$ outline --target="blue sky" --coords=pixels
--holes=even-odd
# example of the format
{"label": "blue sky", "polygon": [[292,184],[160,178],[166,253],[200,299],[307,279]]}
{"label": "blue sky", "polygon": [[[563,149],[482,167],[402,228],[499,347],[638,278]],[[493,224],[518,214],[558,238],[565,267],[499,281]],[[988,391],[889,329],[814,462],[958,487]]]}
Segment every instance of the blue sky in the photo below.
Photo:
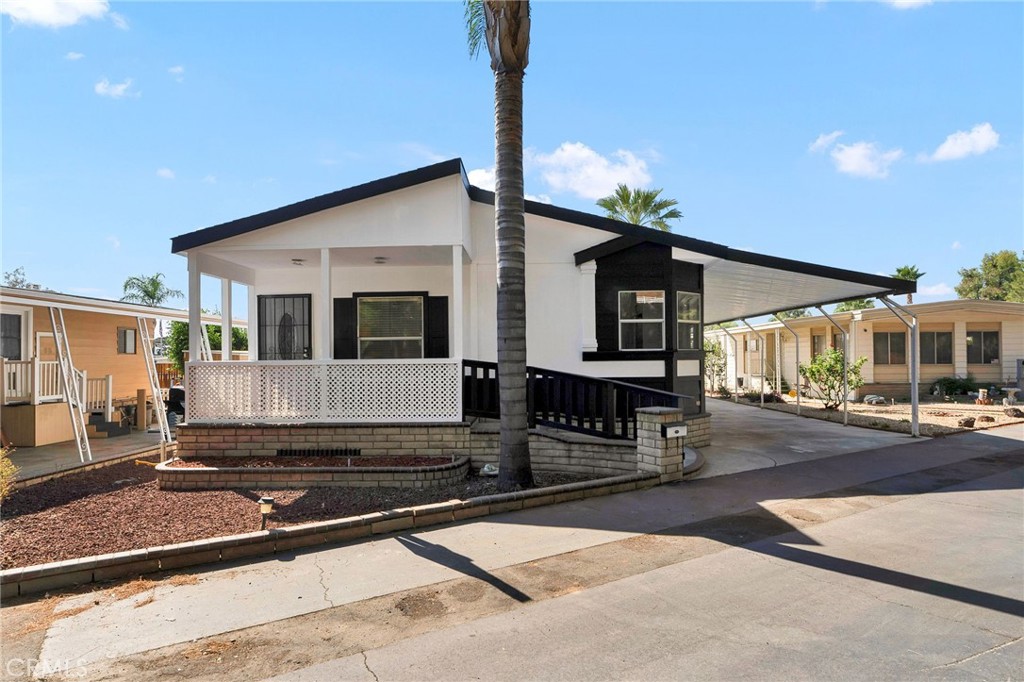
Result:
{"label": "blue sky", "polygon": [[[558,205],[598,213],[593,201],[621,183],[662,188],[684,212],[675,232],[760,252],[884,275],[907,263],[925,271],[915,302],[953,298],[958,268],[977,265],[985,252],[1024,247],[1022,156],[1024,109],[1024,3],[885,2],[733,3],[534,3],[530,62],[524,90],[527,193]],[[493,92],[488,60],[467,57],[461,3],[141,2],[2,0],[2,270],[23,266],[30,280],[63,292],[117,299],[127,276],[163,272],[172,288],[186,289],[186,261],[169,253],[173,236],[459,155],[476,183],[486,185],[493,162]],[[211,309],[218,305],[216,287],[205,287]]]}

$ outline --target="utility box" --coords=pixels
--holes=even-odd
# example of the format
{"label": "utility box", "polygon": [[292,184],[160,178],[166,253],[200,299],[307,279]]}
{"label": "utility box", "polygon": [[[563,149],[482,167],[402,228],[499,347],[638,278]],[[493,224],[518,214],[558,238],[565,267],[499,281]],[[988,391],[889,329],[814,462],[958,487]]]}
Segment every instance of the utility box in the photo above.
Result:
{"label": "utility box", "polygon": [[687,427],[686,423],[680,422],[675,423],[662,424],[662,437],[667,438],[672,438],[685,437],[687,434]]}

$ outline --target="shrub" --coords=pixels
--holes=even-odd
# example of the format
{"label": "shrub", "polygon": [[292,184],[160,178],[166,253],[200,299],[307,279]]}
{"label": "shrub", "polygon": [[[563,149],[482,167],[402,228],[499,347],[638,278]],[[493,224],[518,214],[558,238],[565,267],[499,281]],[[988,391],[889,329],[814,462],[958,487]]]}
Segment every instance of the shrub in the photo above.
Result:
{"label": "shrub", "polygon": [[[779,393],[775,392],[764,393],[764,403],[784,403],[785,401]],[[743,397],[750,402],[755,403],[761,403],[761,393],[755,390],[751,390],[744,393]]]}
{"label": "shrub", "polygon": [[[825,409],[835,409],[843,403],[843,352],[837,349],[831,348],[814,357],[810,363],[800,365],[799,370],[800,375],[810,381],[816,394],[824,403]],[[867,360],[865,356],[848,363],[848,374],[847,387],[848,391],[853,391],[865,384],[860,372],[863,365]]]}
{"label": "shrub", "polygon": [[945,396],[960,395],[965,394],[976,389],[976,383],[969,374],[966,378],[954,377],[942,377],[936,380],[933,385],[933,390],[937,389],[940,395]]}
{"label": "shrub", "polygon": [[732,394],[731,390],[723,384],[717,388],[717,393],[720,397],[725,398],[731,398]]}
{"label": "shrub", "polygon": [[10,450],[9,448],[2,448],[0,451],[0,502],[5,501],[11,491],[18,469],[8,457]]}

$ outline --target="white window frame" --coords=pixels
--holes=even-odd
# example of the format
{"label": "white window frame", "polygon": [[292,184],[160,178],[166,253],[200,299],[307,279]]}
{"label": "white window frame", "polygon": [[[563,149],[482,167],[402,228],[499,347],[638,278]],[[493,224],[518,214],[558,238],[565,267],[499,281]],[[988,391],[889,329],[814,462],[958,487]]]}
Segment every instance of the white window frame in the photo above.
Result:
{"label": "white window frame", "polygon": [[[661,351],[665,351],[665,322],[666,298],[664,290],[621,290],[617,292],[618,314],[618,322],[617,326],[618,344],[619,351],[624,352],[638,352]],[[636,319],[622,319],[622,294],[631,294],[649,293],[661,293],[661,301],[663,309],[661,320],[647,319],[638,320]],[[661,341],[659,348],[635,348],[625,349],[622,345],[622,323],[637,324],[661,324]]]}
{"label": "white window frame", "polygon": [[20,315],[22,319],[21,330],[21,352],[22,360],[31,360],[34,356],[34,349],[32,345],[32,340],[34,339],[33,326],[33,309],[29,307],[10,305],[5,303],[0,308],[0,313],[12,315]]}
{"label": "white window frame", "polygon": [[[702,338],[701,329],[703,312],[702,299],[702,294],[697,292],[683,291],[676,291],[676,298],[675,307],[676,313],[675,317],[676,327],[675,331],[676,335],[676,350],[704,350],[700,347],[694,348],[682,348],[680,344],[681,336],[679,332],[679,326],[684,324],[697,326],[697,332],[696,336],[699,347]],[[678,310],[680,296],[696,297],[697,301],[697,320],[680,320]]]}
{"label": "white window frame", "polygon": [[[420,359],[425,358],[425,345],[426,339],[425,320],[426,296],[420,295],[374,295],[370,296],[356,296],[356,326],[355,335],[357,358],[362,359],[362,341],[411,341],[420,340]],[[362,337],[360,331],[361,302],[365,301],[380,300],[401,300],[404,299],[416,299],[420,301],[420,335],[416,337]]]}
{"label": "white window frame", "polygon": [[[117,327],[117,345],[116,354],[121,355],[137,355],[139,341],[137,329],[130,327]],[[131,350],[128,349],[128,342],[129,333],[132,341]],[[122,333],[125,334],[124,350],[122,350]]]}

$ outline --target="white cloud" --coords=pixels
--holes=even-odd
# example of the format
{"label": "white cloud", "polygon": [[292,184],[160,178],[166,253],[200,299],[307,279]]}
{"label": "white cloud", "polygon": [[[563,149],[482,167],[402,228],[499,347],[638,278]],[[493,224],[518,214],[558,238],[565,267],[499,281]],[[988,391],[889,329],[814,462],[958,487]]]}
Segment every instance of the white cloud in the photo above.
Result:
{"label": "white cloud", "polygon": [[[470,184],[477,187],[490,191],[494,191],[496,179],[494,167],[469,170],[467,174]],[[525,199],[542,203],[551,204],[552,200],[550,196],[546,194],[531,194],[527,192],[525,195]]]}
{"label": "white cloud", "polygon": [[99,95],[118,99],[126,97],[138,97],[141,93],[134,91],[129,91],[134,79],[126,78],[122,83],[112,83],[106,78],[104,78],[95,84],[94,91]]}
{"label": "white cloud", "polygon": [[0,5],[0,14],[7,14],[15,23],[56,29],[73,25],[85,20],[103,18],[109,11],[108,0],[4,0]]}
{"label": "white cloud", "polygon": [[75,52],[71,51],[73,52],[69,52],[65,55],[65,59],[71,61],[76,61],[81,59],[85,56],[83,53]]}
{"label": "white cloud", "polygon": [[125,30],[129,30],[129,25],[127,19],[122,15],[116,12],[110,12],[109,16],[111,20],[118,29]]}
{"label": "white cloud", "polygon": [[958,241],[954,241],[951,246],[952,251],[953,250],[958,250],[962,248],[962,244]]}
{"label": "white cloud", "polygon": [[168,180],[172,180],[175,179],[175,175],[174,171],[168,168],[160,168],[156,171],[156,175],[160,178]]}
{"label": "white cloud", "polygon": [[875,143],[861,141],[850,145],[838,144],[831,150],[831,156],[838,171],[851,176],[879,179],[888,177],[889,167],[903,156],[903,150],[898,148],[883,151],[879,149]]}
{"label": "white cloud", "polygon": [[216,184],[217,180],[216,176],[212,175],[213,174],[208,174],[203,178],[202,182],[208,184]]}
{"label": "white cloud", "polygon": [[823,133],[818,136],[814,142],[809,145],[808,150],[809,152],[814,153],[821,152],[833,145],[838,138],[844,134],[845,131],[837,130],[830,133]]}
{"label": "white cloud", "polygon": [[184,76],[185,68],[181,65],[177,65],[170,68],[166,71],[174,77],[176,81],[180,83],[184,81]]}
{"label": "white cloud", "polygon": [[474,169],[467,172],[468,178],[471,185],[490,191],[493,191],[495,187],[495,170],[493,167],[488,169]]}
{"label": "white cloud", "polygon": [[404,143],[400,146],[403,150],[413,155],[424,159],[431,163],[438,163],[449,159],[450,157],[438,153],[427,146],[419,143],[411,142],[409,143]]}
{"label": "white cloud", "polygon": [[882,0],[895,9],[903,10],[912,9],[917,9],[932,4],[934,0]]}
{"label": "white cloud", "polygon": [[928,296],[942,296],[954,294],[954,289],[945,283],[940,283],[934,285],[924,286],[920,287],[917,293]]}
{"label": "white cloud", "polygon": [[121,246],[121,242],[119,238],[115,235],[108,235],[105,239],[111,246],[114,251],[118,251]]}
{"label": "white cloud", "polygon": [[530,149],[525,151],[525,159],[528,164],[539,169],[543,180],[554,193],[569,191],[583,198],[594,200],[611,194],[620,182],[632,187],[645,186],[651,181],[646,162],[629,150],[618,150],[611,155],[611,159],[602,155],[581,142],[564,142],[554,152],[547,154]]}
{"label": "white cloud", "polygon": [[968,132],[958,131],[948,136],[932,155],[924,160],[937,161],[957,160],[973,155],[980,155],[998,147],[999,135],[988,122],[976,125]]}

